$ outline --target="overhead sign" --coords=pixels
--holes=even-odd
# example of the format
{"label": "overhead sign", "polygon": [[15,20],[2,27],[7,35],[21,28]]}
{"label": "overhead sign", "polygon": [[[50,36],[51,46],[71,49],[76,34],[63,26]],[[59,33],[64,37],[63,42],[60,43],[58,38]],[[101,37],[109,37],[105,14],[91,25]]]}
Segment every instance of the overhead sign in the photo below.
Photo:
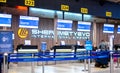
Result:
{"label": "overhead sign", "polygon": [[69,11],[69,6],[67,5],[61,5],[61,10],[65,11]]}
{"label": "overhead sign", "polygon": [[57,29],[60,30],[72,30],[72,21],[70,20],[60,20],[60,18],[57,22]]}
{"label": "overhead sign", "polygon": [[117,33],[119,33],[120,35],[120,25],[118,25]]}
{"label": "overhead sign", "polygon": [[28,30],[24,28],[19,28],[18,31],[18,36],[23,39],[27,37],[28,35]]}
{"label": "overhead sign", "polygon": [[11,23],[12,15],[10,14],[0,14],[0,26],[11,27]]}
{"label": "overhead sign", "polygon": [[19,27],[26,28],[38,28],[39,22],[39,17],[35,17],[27,16],[20,16]]}
{"label": "overhead sign", "polygon": [[110,12],[106,11],[106,16],[108,17],[112,17],[112,12]]}
{"label": "overhead sign", "polygon": [[12,36],[13,32],[11,31],[0,31],[0,53],[6,53],[4,52],[8,53],[12,53],[13,51],[13,43]]}
{"label": "overhead sign", "polygon": [[114,33],[114,25],[112,24],[104,24],[103,28],[103,32],[106,33]]}
{"label": "overhead sign", "polygon": [[6,0],[0,0],[0,2],[5,3],[8,1]]}
{"label": "overhead sign", "polygon": [[90,31],[91,23],[92,22],[82,22],[80,21],[78,22],[77,31]]}
{"label": "overhead sign", "polygon": [[25,0],[25,2],[24,2],[26,6],[35,6],[35,0]]}
{"label": "overhead sign", "polygon": [[88,9],[86,8],[81,8],[81,13],[87,14],[88,13]]}

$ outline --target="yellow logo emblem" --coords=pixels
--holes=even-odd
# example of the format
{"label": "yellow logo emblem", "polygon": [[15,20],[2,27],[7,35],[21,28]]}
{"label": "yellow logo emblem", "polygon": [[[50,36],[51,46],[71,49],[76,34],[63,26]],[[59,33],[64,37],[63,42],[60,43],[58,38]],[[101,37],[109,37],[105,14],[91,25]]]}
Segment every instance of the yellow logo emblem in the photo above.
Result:
{"label": "yellow logo emblem", "polygon": [[18,28],[18,36],[23,39],[27,37],[28,35],[28,30],[24,28],[20,28],[19,30]]}

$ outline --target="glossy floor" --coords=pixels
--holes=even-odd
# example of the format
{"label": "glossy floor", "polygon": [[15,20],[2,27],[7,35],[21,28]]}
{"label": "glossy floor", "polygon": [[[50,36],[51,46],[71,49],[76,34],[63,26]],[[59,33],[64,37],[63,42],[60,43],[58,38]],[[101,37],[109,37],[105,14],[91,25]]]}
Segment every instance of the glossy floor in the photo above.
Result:
{"label": "glossy floor", "polygon": [[[81,71],[84,70],[84,63],[63,63],[65,64],[61,63],[63,64],[58,64],[44,65],[44,72],[43,71],[43,66],[39,65],[35,65],[34,68],[34,73],[84,73],[88,73],[88,71]],[[10,73],[33,73],[31,72],[32,70],[31,66],[24,66],[26,65],[22,66],[21,66],[17,64],[10,64],[10,67],[8,71]],[[91,67],[90,65],[91,69],[91,73],[110,73],[110,67],[106,68],[98,68],[94,67],[94,63],[91,63]],[[116,64],[114,64],[114,72],[112,73],[120,73],[120,68],[116,68]],[[89,65],[85,66],[88,67],[88,66]]]}

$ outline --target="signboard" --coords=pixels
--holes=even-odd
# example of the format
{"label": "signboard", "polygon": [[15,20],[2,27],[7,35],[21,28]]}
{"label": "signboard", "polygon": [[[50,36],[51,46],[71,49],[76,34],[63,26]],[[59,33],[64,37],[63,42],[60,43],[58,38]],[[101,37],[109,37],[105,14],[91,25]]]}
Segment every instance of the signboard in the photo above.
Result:
{"label": "signboard", "polygon": [[106,11],[106,16],[108,17],[112,17],[112,12],[110,12]]}
{"label": "signboard", "polygon": [[[73,31],[66,31],[68,30],[64,31],[66,30],[62,31],[64,30],[59,31],[61,30],[57,31],[57,37],[60,39],[89,39],[90,37],[90,32],[76,31],[77,32]],[[54,38],[54,31],[52,30],[44,30],[36,29],[32,29],[30,30],[31,38],[50,38],[50,39]]]}
{"label": "signboard", "polygon": [[61,5],[61,10],[65,11],[69,11],[69,6],[67,5]]}
{"label": "signboard", "polygon": [[4,52],[11,53],[13,52],[13,43],[12,36],[13,32],[11,31],[0,31],[0,53],[6,53]]}
{"label": "signboard", "polygon": [[23,39],[27,37],[29,32],[28,31],[27,29],[23,28],[19,28],[18,31],[18,36]]}
{"label": "signboard", "polygon": [[46,42],[41,42],[41,50],[44,51],[47,49],[47,45]]}
{"label": "signboard", "polygon": [[0,0],[0,2],[5,3],[8,1],[6,0]]}
{"label": "signboard", "polygon": [[77,31],[90,31],[91,23],[92,22],[82,22],[80,21],[78,22]]}
{"label": "signboard", "polygon": [[25,0],[24,4],[27,6],[35,6],[35,0]]}
{"label": "signboard", "polygon": [[72,21],[70,20],[60,20],[60,18],[57,22],[57,29],[60,30],[72,30]]}
{"label": "signboard", "polygon": [[86,40],[85,43],[85,49],[88,50],[92,50],[92,41],[88,40]]}
{"label": "signboard", "polygon": [[105,33],[114,33],[114,25],[112,24],[104,24],[103,31]]}
{"label": "signboard", "polygon": [[24,16],[20,16],[19,27],[26,28],[38,28],[39,20],[39,18],[37,17]]}
{"label": "signboard", "polygon": [[120,25],[118,25],[117,33],[120,34]]}
{"label": "signboard", "polygon": [[81,8],[81,13],[83,13],[87,14],[88,13],[88,9],[86,8]]}
{"label": "signboard", "polygon": [[11,27],[11,22],[12,16],[9,14],[0,14],[0,26]]}

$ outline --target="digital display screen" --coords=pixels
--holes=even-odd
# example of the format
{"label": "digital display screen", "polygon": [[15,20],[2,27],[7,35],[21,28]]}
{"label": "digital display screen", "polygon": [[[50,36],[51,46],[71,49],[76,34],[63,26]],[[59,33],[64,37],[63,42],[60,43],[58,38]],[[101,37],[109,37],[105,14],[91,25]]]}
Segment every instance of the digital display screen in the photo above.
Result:
{"label": "digital display screen", "polygon": [[0,26],[11,27],[11,23],[12,15],[8,14],[0,14]]}
{"label": "digital display screen", "polygon": [[24,16],[20,16],[19,27],[26,28],[38,28],[39,20],[39,18],[37,17]]}
{"label": "digital display screen", "polygon": [[119,33],[120,35],[120,25],[118,25],[118,28],[117,33]]}
{"label": "digital display screen", "polygon": [[86,22],[78,21],[77,31],[90,31],[91,23],[92,22]]}
{"label": "digital display screen", "polygon": [[60,18],[57,22],[57,29],[60,30],[72,30],[72,21],[70,20],[60,20]]}
{"label": "digital display screen", "polygon": [[104,24],[103,31],[105,33],[114,33],[114,25],[112,24]]}

